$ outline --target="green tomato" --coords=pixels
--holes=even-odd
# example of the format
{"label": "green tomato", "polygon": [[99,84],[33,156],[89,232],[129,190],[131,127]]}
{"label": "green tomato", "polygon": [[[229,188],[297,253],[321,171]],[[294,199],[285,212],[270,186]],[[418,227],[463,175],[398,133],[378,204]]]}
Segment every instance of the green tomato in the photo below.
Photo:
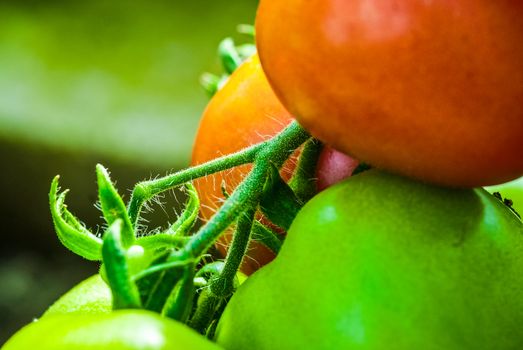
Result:
{"label": "green tomato", "polygon": [[83,281],[74,287],[55,302],[49,308],[42,316],[47,316],[61,314],[77,313],[84,314],[104,314],[112,312],[112,298],[110,289],[98,274]]}
{"label": "green tomato", "polygon": [[521,215],[523,214],[523,177],[518,179],[504,184],[494,186],[490,186],[485,188],[489,193],[499,192],[503,198],[511,199],[513,203],[512,207]]}
{"label": "green tomato", "polygon": [[498,200],[482,189],[462,190],[431,186],[371,169],[321,193],[306,204],[293,223],[280,253],[275,261],[251,276],[238,290],[226,308],[217,329],[217,343],[228,349],[425,349],[522,349],[523,339],[523,226],[520,220]]}
{"label": "green tomato", "polygon": [[151,312],[142,310],[122,310],[107,314],[90,315],[68,314],[50,316],[34,322],[25,327],[13,336],[4,346],[1,350],[26,350],[30,349],[49,350],[146,350],[166,349],[173,350],[179,349],[204,350],[221,349],[218,346],[184,325]]}

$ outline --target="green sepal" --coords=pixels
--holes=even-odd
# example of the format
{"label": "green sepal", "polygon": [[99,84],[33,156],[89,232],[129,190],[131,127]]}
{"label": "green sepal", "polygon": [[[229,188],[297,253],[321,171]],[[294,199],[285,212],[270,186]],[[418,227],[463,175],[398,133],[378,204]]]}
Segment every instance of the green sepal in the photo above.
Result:
{"label": "green sepal", "polygon": [[258,221],[255,221],[252,228],[252,240],[258,242],[262,244],[273,252],[274,254],[278,254],[280,250],[283,243],[283,240],[278,233],[269,228]]}
{"label": "green sepal", "polygon": [[147,268],[134,275],[133,278],[135,280],[139,280],[141,279],[163,271],[178,267],[182,267],[190,264],[194,264],[196,262],[192,259],[185,260],[179,260],[169,261],[162,263],[154,264]]}
{"label": "green sepal", "polygon": [[239,54],[232,38],[224,38],[220,43],[218,49],[218,54],[222,63],[224,69],[227,74],[232,74],[236,69],[242,62],[242,59]]}
{"label": "green sepal", "polygon": [[253,25],[249,24],[239,24],[236,28],[237,32],[241,34],[244,34],[250,36],[254,39],[255,35],[255,28]]}
{"label": "green sepal", "polygon": [[275,224],[286,230],[288,230],[292,222],[303,204],[297,197],[290,187],[281,177],[277,168],[271,163],[269,170],[263,193],[260,202],[260,207],[262,211],[269,220]]}
{"label": "green sepal", "polygon": [[174,223],[170,227],[167,233],[173,234],[177,236],[186,236],[194,225],[198,217],[200,206],[200,202],[197,191],[192,183],[186,183],[185,185],[186,191],[188,198],[185,204],[185,207],[182,213]]}
{"label": "green sepal", "polygon": [[138,288],[131,278],[125,249],[123,245],[121,233],[122,231],[122,221],[118,218],[107,230],[104,236],[102,249],[102,253],[105,271],[105,275],[112,292],[113,300],[113,310],[119,309],[138,308],[142,307]]}
{"label": "green sepal", "polygon": [[257,53],[256,47],[254,44],[246,43],[248,44],[237,45],[236,49],[242,61],[244,61],[252,56]]}
{"label": "green sepal", "polygon": [[[132,277],[138,288],[140,293],[141,300],[143,305],[147,308],[147,303],[149,298],[156,286],[162,276],[163,271],[158,271],[158,272],[144,276],[139,276],[138,274],[134,274]],[[158,264],[164,263],[170,254],[172,250],[161,250],[156,254],[155,254],[154,258],[148,267]],[[161,310],[161,307],[157,309]]]}
{"label": "green sepal", "polygon": [[175,235],[167,233],[156,233],[158,234],[137,237],[135,244],[143,247],[146,251],[155,250],[159,250],[173,248],[179,248],[183,246],[187,241],[188,237],[175,236]]}
{"label": "green sepal", "polygon": [[162,310],[173,289],[183,276],[184,271],[183,268],[178,268],[176,267],[162,272],[162,270],[145,278],[138,280],[139,283],[145,280],[151,280],[155,279],[157,281],[150,286],[150,290],[145,302],[145,308],[152,311],[159,312]]}
{"label": "green sepal", "polygon": [[55,230],[59,239],[64,246],[76,254],[88,260],[97,261],[102,261],[102,240],[83,226],[73,214],[69,212],[64,204],[67,190],[58,195],[58,184],[59,176],[56,176],[52,182],[49,194],[50,208]]}
{"label": "green sepal", "polygon": [[210,73],[203,73],[200,77],[200,84],[209,96],[210,97],[214,96],[221,88],[229,78],[229,74],[224,74],[220,76]]}
{"label": "green sepal", "polygon": [[316,139],[310,138],[303,146],[298,159],[298,163],[295,171],[289,183],[289,185],[299,200],[304,203],[311,199],[317,192],[316,172],[318,159],[323,148],[323,144]]}
{"label": "green sepal", "polygon": [[106,169],[101,164],[97,164],[96,169],[100,204],[103,215],[109,226],[113,224],[117,220],[121,220],[122,224],[121,231],[121,238],[123,247],[128,248],[135,242],[134,230],[125,205],[113,184]]}
{"label": "green sepal", "polygon": [[173,289],[166,302],[162,311],[162,315],[183,323],[187,322],[190,316],[192,310],[195,293],[194,278],[195,273],[194,264],[190,264],[183,269],[183,276]]}

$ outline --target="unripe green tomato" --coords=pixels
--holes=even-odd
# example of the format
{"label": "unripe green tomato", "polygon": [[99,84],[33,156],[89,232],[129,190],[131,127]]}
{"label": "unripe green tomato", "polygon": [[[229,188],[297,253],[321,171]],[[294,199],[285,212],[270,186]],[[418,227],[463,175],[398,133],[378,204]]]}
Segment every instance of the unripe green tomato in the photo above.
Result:
{"label": "unripe green tomato", "polygon": [[275,261],[253,275],[238,289],[225,310],[217,329],[217,343],[228,349],[299,349],[404,350],[523,349],[523,226],[521,221],[497,199],[482,189],[460,190],[432,186],[371,169],[322,192],[305,205],[293,223],[280,253]]}
{"label": "unripe green tomato", "polygon": [[59,298],[56,302],[52,304],[42,317],[51,315],[77,313],[82,314],[103,314],[111,312],[112,308],[112,298],[110,289],[106,283],[102,280],[101,276],[97,274],[81,282]]}
{"label": "unripe green tomato", "polygon": [[25,327],[13,336],[4,346],[1,350],[28,350],[32,349],[47,350],[158,350],[162,349],[175,350],[219,350],[220,347],[201,336],[187,326],[149,311],[141,310],[121,310],[107,314],[89,315],[69,314],[49,316],[34,322]]}

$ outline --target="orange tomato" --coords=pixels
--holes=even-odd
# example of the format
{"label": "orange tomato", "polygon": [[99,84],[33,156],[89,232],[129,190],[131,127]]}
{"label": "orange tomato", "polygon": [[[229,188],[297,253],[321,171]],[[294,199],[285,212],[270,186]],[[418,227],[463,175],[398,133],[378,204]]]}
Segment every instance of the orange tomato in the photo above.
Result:
{"label": "orange tomato", "polygon": [[[249,146],[266,140],[278,133],[294,119],[279,101],[272,90],[264,74],[257,56],[255,55],[242,64],[230,77],[226,84],[214,95],[202,116],[194,144],[191,165],[197,165],[221,156],[235,152]],[[195,181],[195,186],[199,194],[201,203],[201,214],[204,220],[210,219],[225,199],[222,189],[224,183],[226,192],[231,193],[251,169],[251,165],[245,165],[204,177]],[[348,177],[354,168],[355,160],[326,147],[322,152],[319,159],[318,179],[318,185],[323,188],[341,179],[342,174]],[[247,273],[251,273],[274,258],[274,254],[260,244],[253,242],[250,247],[248,255],[243,263],[242,270]],[[286,162],[281,171],[282,177],[287,181],[295,169],[297,153]],[[216,246],[221,253],[225,254],[231,239],[231,232],[226,232]]]}

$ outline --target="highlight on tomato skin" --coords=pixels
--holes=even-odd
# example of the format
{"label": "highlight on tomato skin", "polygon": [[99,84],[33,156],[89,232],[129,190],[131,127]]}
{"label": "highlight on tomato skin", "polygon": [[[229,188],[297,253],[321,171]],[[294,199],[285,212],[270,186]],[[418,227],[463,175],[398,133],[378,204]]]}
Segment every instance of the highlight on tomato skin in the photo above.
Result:
{"label": "highlight on tomato skin", "polygon": [[523,2],[507,0],[494,1],[484,0],[431,1],[297,0],[283,1],[261,0],[256,17],[256,32],[257,46],[263,68],[273,89],[287,109],[317,138],[339,150],[369,164],[424,181],[455,187],[475,187],[505,182],[523,175],[523,47]]}
{"label": "highlight on tomato skin", "polygon": [[[261,67],[258,56],[254,55],[236,69],[225,84],[211,99],[202,116],[194,143],[191,165],[197,165],[223,155],[232,153],[252,145],[266,140],[285,128],[294,118],[279,101],[272,90]],[[249,164],[211,175],[194,181],[201,201],[201,215],[205,221],[213,215],[225,199],[224,191],[231,193],[252,168]],[[323,189],[345,176],[349,176],[355,168],[356,161],[325,146],[320,155],[317,172],[319,189]],[[252,242],[241,270],[247,273],[253,272],[273,259],[275,255],[262,245]],[[298,154],[296,154],[286,162],[280,173],[285,180],[289,180],[295,168]],[[231,234],[225,234],[220,239],[217,245],[218,250],[225,256],[231,238]]]}
{"label": "highlight on tomato skin", "polygon": [[75,350],[79,349],[116,350],[173,350],[180,349],[218,350],[223,349],[184,324],[150,311],[130,310],[119,310],[104,314],[75,313],[50,315],[31,323],[20,330],[7,341],[1,349],[6,350],[27,350],[31,349],[52,350]]}

